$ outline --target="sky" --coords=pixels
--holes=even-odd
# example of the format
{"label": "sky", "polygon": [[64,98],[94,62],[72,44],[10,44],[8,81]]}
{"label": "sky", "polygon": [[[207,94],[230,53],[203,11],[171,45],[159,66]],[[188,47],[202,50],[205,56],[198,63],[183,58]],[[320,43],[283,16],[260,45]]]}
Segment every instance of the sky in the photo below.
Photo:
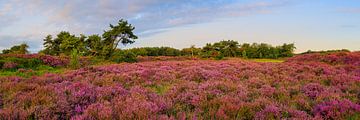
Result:
{"label": "sky", "polygon": [[101,35],[103,31],[109,28],[109,24],[115,24],[120,19],[127,19],[135,28],[135,34],[139,37],[134,44],[119,47],[123,48],[167,46],[181,49],[193,45],[201,47],[207,43],[211,43],[223,40],[235,40],[240,43],[268,43],[274,45],[280,45],[284,43],[295,43],[297,48],[295,52],[302,52],[310,50],[348,49],[354,51],[360,50],[360,0],[0,0],[0,50],[19,44],[24,43],[29,44],[31,52],[37,52],[43,48],[42,44],[46,34],[55,35],[62,31],[68,31],[76,35],[83,34],[88,35],[97,34]]}

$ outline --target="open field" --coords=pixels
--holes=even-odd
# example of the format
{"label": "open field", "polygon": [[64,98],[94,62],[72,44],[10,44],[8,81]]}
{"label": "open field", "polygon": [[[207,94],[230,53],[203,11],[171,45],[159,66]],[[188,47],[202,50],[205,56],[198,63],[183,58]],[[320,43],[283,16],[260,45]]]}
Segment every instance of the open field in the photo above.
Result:
{"label": "open field", "polygon": [[313,0],[72,0],[0,0],[0,120],[360,120],[360,41],[359,37],[360,25],[360,0],[337,1]]}
{"label": "open field", "polygon": [[0,78],[0,119],[360,119],[360,53],[342,53],[327,55],[304,55],[291,58],[283,62],[275,62],[261,59],[259,63],[251,60],[195,60],[173,61],[154,61],[134,63],[126,63],[88,67],[75,70],[67,70],[58,74],[49,73],[44,75],[27,78],[13,76]]}

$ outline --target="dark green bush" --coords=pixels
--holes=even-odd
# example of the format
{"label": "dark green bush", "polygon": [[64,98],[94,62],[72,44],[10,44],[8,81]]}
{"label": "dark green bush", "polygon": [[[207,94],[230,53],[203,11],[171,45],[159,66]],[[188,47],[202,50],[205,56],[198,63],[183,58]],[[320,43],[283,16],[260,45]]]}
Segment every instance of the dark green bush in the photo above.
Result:
{"label": "dark green bush", "polygon": [[204,51],[206,52],[202,52],[200,55],[201,58],[211,58],[212,56],[212,52],[210,51]]}
{"label": "dark green bush", "polygon": [[76,69],[80,68],[80,62],[79,61],[80,57],[79,59],[79,54],[77,50],[78,49],[73,49],[73,51],[71,53],[71,57],[69,66],[71,67],[69,68]]}
{"label": "dark green bush", "polygon": [[5,63],[8,62],[12,62],[17,64],[18,65],[17,68],[23,68],[32,69],[37,67],[41,65],[42,65],[42,61],[38,59],[34,58],[29,59],[23,58],[7,57],[9,58],[2,58],[0,61],[0,68],[2,68]]}
{"label": "dark green bush", "polygon": [[122,62],[126,62],[130,63],[137,62],[137,58],[136,54],[132,53],[134,52],[126,51],[119,51],[114,54],[113,55],[111,59],[112,61],[118,63]]}
{"label": "dark green bush", "polygon": [[34,59],[28,59],[24,60],[23,64],[22,62],[24,68],[33,68],[31,69],[36,68],[42,64],[42,61],[38,59],[32,58]]}
{"label": "dark green bush", "polygon": [[36,58],[24,58],[8,57],[0,57],[0,69],[3,69],[5,63],[15,63],[17,65],[15,69],[14,67],[15,70],[19,68],[29,69],[33,69],[38,67],[39,66],[43,64],[42,61]]}
{"label": "dark green bush", "polygon": [[2,68],[5,63],[5,60],[0,60],[0,70]]}
{"label": "dark green bush", "polygon": [[223,54],[219,54],[215,56],[215,60],[220,60],[224,59],[224,55]]}

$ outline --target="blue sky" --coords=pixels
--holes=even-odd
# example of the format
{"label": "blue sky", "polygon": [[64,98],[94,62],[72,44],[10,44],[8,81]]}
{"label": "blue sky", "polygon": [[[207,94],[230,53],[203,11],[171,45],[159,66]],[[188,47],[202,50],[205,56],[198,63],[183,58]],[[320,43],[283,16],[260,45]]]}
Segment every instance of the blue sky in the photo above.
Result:
{"label": "blue sky", "polygon": [[135,31],[139,37],[134,44],[126,46],[125,48],[155,46],[169,46],[177,48],[182,48],[194,45],[201,47],[207,43],[230,39],[239,41],[241,43],[263,42],[278,45],[284,43],[295,43],[298,52],[309,50],[343,49],[360,50],[360,1],[356,0],[130,0],[29,0],[0,0],[0,50],[24,42],[29,44],[32,53],[42,49],[42,39],[48,34],[54,35],[61,31],[68,31],[77,35],[83,33],[87,35],[96,34],[102,34],[103,30],[107,29],[109,23],[113,23],[122,18],[126,19],[137,28]]}

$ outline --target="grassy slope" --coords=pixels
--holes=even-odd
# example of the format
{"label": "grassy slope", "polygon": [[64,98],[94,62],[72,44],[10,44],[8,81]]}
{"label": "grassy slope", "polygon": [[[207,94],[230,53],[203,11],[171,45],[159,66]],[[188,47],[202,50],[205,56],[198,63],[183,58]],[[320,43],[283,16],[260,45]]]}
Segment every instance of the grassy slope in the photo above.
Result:
{"label": "grassy slope", "polygon": [[36,76],[40,76],[46,73],[61,73],[65,71],[67,69],[61,68],[55,68],[47,66],[43,66],[45,65],[41,66],[37,67],[39,68],[33,69],[26,69],[25,71],[25,69],[21,71],[19,70],[0,70],[0,76],[12,76],[27,77]]}
{"label": "grassy slope", "polygon": [[[14,76],[27,77],[36,76],[40,76],[46,73],[62,73],[67,70],[64,68],[55,68],[44,65],[32,70],[29,69],[24,71],[14,70],[0,70],[0,76]],[[265,62],[280,63],[285,61],[281,59],[245,59],[245,60],[256,62]],[[93,66],[100,66],[104,65],[115,64],[111,62],[101,62],[96,65]],[[238,58],[227,58],[227,60],[234,60],[239,59],[244,60],[244,59]]]}

